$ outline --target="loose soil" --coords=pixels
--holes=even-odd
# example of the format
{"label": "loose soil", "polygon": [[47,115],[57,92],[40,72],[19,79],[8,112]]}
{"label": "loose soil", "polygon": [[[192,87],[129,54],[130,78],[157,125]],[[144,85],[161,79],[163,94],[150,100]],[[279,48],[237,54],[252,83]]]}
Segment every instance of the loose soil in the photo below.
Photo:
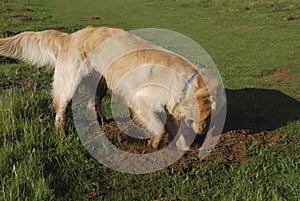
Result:
{"label": "loose soil", "polygon": [[[248,164],[254,161],[255,157],[251,151],[264,147],[274,148],[275,151],[281,152],[289,149],[290,146],[300,146],[299,138],[292,136],[286,136],[274,131],[264,131],[253,133],[249,130],[243,129],[237,129],[224,132],[220,137],[216,146],[208,156],[201,160],[199,158],[199,149],[203,141],[203,135],[196,138],[189,151],[188,151],[177,161],[171,165],[171,168],[175,168],[178,166],[187,166],[196,168],[204,162],[218,161],[224,164]],[[121,149],[134,154],[148,154],[157,151],[147,146],[147,140],[143,140],[130,137],[119,129],[120,123],[116,124],[116,122],[112,121],[101,128],[106,133],[106,137],[116,146]],[[132,167],[132,164],[137,162],[132,158],[128,160],[124,159],[123,166],[124,171],[128,167]],[[168,162],[172,156],[172,153],[176,155],[177,153],[171,151],[169,155],[165,155],[164,158],[155,159],[164,163]],[[159,149],[166,147],[171,140],[165,137]],[[131,127],[126,127],[126,121],[121,126],[123,131],[131,131]]]}

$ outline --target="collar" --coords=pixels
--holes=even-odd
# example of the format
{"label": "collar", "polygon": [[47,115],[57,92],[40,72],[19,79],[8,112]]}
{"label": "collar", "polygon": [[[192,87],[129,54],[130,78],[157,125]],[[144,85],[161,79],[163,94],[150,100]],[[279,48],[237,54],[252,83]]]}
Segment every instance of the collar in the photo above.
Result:
{"label": "collar", "polygon": [[187,92],[188,89],[190,85],[198,73],[197,70],[187,81],[184,86],[183,91],[184,96],[186,96]]}

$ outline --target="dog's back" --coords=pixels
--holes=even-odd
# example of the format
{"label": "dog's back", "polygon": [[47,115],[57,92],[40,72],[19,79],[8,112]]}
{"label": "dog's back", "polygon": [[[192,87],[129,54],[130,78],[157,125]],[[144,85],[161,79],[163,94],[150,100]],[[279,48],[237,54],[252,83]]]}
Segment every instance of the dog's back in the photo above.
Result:
{"label": "dog's back", "polygon": [[94,49],[106,40],[116,35],[125,31],[119,29],[104,27],[97,28],[89,28],[83,29],[71,34],[64,33],[57,31],[53,30],[49,30],[38,32],[24,32],[12,37],[4,38],[0,39],[0,55],[17,59],[20,59],[38,66],[44,66],[49,65],[54,66],[58,58],[62,54],[66,54],[80,56],[81,61],[87,57]]}

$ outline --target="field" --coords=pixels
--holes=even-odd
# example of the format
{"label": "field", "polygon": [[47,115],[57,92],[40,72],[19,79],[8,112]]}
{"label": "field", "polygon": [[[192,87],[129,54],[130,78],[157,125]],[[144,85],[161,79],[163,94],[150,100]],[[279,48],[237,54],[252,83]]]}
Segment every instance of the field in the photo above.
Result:
{"label": "field", "polygon": [[[0,57],[0,200],[175,200],[300,200],[300,55],[300,3],[295,0],[255,0],[251,1],[223,0],[151,0],[71,1],[67,0],[63,1],[15,0],[11,1],[0,1],[0,38],[11,36],[24,31],[38,31],[48,29],[54,29],[70,33],[88,26],[111,26],[131,30],[141,28],[162,28],[176,31],[189,37],[201,45],[209,54],[217,66],[226,89],[228,109],[224,130],[217,145],[210,155],[202,160],[197,158],[197,141],[193,146],[182,158],[172,165],[158,172],[140,175],[128,174],[115,171],[103,165],[91,157],[79,140],[70,115],[67,121],[67,134],[59,134],[53,127],[54,114],[51,108],[51,86],[53,70],[49,67],[37,68],[28,64],[11,59]],[[120,146],[133,147],[133,151],[142,152],[142,144],[131,140],[116,129],[116,123],[112,122],[105,126],[110,132],[110,139]],[[107,95],[103,107],[105,114],[109,117],[109,95]]]}

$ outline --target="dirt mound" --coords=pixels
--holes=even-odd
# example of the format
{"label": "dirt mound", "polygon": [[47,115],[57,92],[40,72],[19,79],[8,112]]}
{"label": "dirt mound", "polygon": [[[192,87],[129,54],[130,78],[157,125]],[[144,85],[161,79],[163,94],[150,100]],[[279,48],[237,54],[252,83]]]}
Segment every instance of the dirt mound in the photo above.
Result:
{"label": "dirt mound", "polygon": [[[249,164],[253,159],[251,155],[249,155],[249,148],[253,149],[266,146],[270,147],[277,146],[299,146],[299,140],[296,136],[289,137],[273,132],[262,131],[257,133],[252,133],[251,131],[243,129],[235,130],[228,131],[222,134],[214,150],[205,158],[202,161],[219,161],[225,164]],[[106,134],[107,138],[117,147],[128,152],[136,154],[142,154],[151,153],[157,151],[147,147],[147,140],[143,140],[130,137],[125,133],[118,129],[117,125],[114,121],[104,126],[103,125],[103,130]],[[188,164],[194,167],[201,165],[201,160],[198,158],[200,146],[203,141],[200,136],[200,139],[196,138],[189,151],[185,153],[184,157],[177,161],[172,167],[180,166]],[[161,149],[168,145],[170,141],[166,136],[159,149]],[[133,128],[127,127],[125,122],[122,126],[124,131],[129,131]]]}

